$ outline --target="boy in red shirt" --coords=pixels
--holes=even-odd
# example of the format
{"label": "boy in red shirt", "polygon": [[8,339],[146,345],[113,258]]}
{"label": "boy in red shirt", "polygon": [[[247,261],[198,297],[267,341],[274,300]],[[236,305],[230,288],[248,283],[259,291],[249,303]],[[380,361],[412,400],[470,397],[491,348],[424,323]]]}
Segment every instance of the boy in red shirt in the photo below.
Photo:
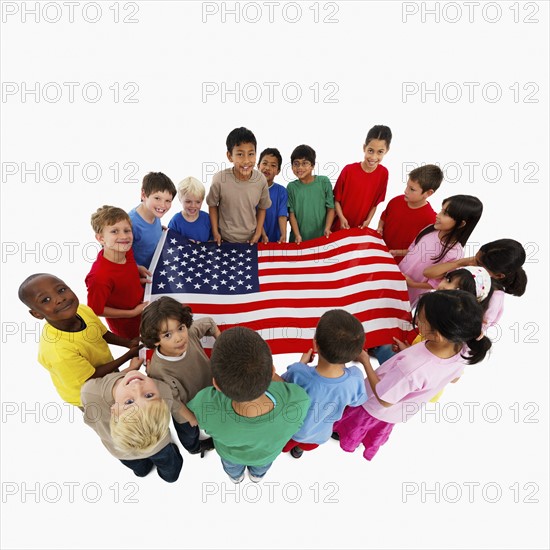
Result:
{"label": "boy in red shirt", "polygon": [[139,271],[132,252],[133,234],[129,216],[124,210],[111,206],[103,206],[92,215],[91,222],[96,238],[103,248],[100,252],[85,280],[88,291],[87,305],[99,316],[104,316],[112,332],[122,337],[131,339],[139,337],[139,330],[142,310],[146,305],[143,301],[144,289],[141,284]]}
{"label": "boy in red shirt", "polygon": [[435,222],[436,214],[427,200],[439,187],[443,179],[443,173],[437,165],[425,165],[411,171],[404,194],[391,199],[381,216],[377,230],[383,237],[390,252],[395,257],[397,265],[403,259],[410,245],[421,230]]}

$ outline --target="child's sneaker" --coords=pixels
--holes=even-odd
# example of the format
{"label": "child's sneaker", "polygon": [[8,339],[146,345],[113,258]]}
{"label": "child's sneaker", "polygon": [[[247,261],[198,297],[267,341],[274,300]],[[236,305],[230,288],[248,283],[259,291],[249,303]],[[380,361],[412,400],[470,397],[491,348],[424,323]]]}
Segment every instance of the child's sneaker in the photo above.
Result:
{"label": "child's sneaker", "polygon": [[303,449],[298,446],[294,446],[290,451],[290,454],[295,458],[297,459],[301,457],[303,454]]}
{"label": "child's sneaker", "polygon": [[230,480],[235,484],[239,484],[243,481],[244,477],[244,473],[238,478],[234,478],[230,476],[229,477]]}
{"label": "child's sneaker", "polygon": [[256,483],[260,482],[263,478],[264,476],[261,477],[255,476],[249,471],[251,470],[247,470],[248,476],[251,482]]}

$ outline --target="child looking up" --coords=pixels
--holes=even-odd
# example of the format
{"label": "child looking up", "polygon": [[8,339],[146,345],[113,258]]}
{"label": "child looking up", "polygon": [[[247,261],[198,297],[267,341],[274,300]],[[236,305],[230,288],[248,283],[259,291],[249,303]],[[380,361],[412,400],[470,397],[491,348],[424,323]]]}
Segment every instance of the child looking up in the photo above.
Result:
{"label": "child looking up", "polygon": [[256,149],[257,143],[254,134],[246,128],[240,127],[231,131],[226,140],[227,152],[227,158],[234,166],[219,172],[214,175],[206,201],[209,209],[213,238],[219,245],[223,241],[241,243],[248,242],[252,245],[260,240],[265,217],[265,210],[271,206],[266,178],[261,173],[254,169],[256,162]]}
{"label": "child looking up", "polygon": [[381,216],[377,230],[383,237],[388,248],[399,264],[403,258],[412,242],[421,230],[435,222],[436,214],[427,200],[439,187],[443,179],[443,173],[437,165],[426,165],[416,168],[410,172],[404,194],[393,198],[389,202]]}
{"label": "child looking up", "polygon": [[380,164],[385,155],[389,151],[392,135],[390,128],[382,125],[376,125],[369,130],[363,147],[364,157],[363,161],[347,165],[343,169],[338,178],[334,190],[335,208],[336,216],[332,227],[333,231],[355,227],[367,228],[375,213],[377,205],[384,201],[388,180],[388,170]]}
{"label": "child looking up", "polygon": [[420,297],[414,320],[425,340],[402,351],[389,359],[374,372],[367,353],[363,352],[360,358],[367,374],[365,382],[369,398],[361,407],[348,407],[344,412],[342,419],[335,423],[334,430],[339,437],[341,449],[351,453],[362,443],[365,448],[363,454],[365,459],[372,460],[381,445],[386,442],[395,424],[406,421],[450,382],[456,382],[462,374],[465,364],[476,364],[483,360],[491,346],[491,342],[482,332],[483,310],[472,294],[459,290],[430,292]]}
{"label": "child looking up", "polygon": [[188,406],[196,415],[199,425],[211,435],[225,471],[233,483],[240,483],[244,478],[244,472],[247,468],[250,481],[260,482],[285,444],[300,429],[310,405],[310,401],[305,391],[295,384],[272,381],[275,371],[270,350],[266,342],[255,332],[247,328],[238,326],[224,330],[214,344],[211,359],[214,387],[206,388],[198,393]]}
{"label": "child looking up", "polygon": [[133,234],[133,242],[132,246],[136,263],[140,266],[149,267],[157,245],[162,234],[162,227],[160,220],[170,209],[176,193],[175,187],[171,179],[161,172],[150,172],[143,179],[141,191],[141,204],[129,211]]}
{"label": "child looking up", "polygon": [[286,188],[281,185],[274,182],[274,178],[280,173],[282,162],[282,157],[277,148],[268,148],[261,152],[258,167],[267,180],[270,198],[272,204],[266,211],[266,215],[262,232],[262,239],[263,243],[272,242],[282,243],[286,242],[288,215],[288,196]]}
{"label": "child looking up", "polygon": [[81,394],[84,411],[84,422],[98,434],[107,450],[129,468],[139,477],[145,477],[156,465],[158,475],[167,482],[174,482],[178,479],[183,462],[179,449],[171,440],[169,428],[170,411],[177,416],[181,404],[172,398],[172,392],[169,386],[163,382],[158,382],[135,370],[144,361],[137,358],[138,362],[121,372],[112,373],[102,378],[90,380],[83,385]]}
{"label": "child looking up", "polygon": [[292,170],[298,179],[287,184],[289,216],[291,228],[290,241],[299,244],[303,241],[324,236],[329,237],[334,217],[334,200],[332,188],[329,178],[325,176],[314,176],[313,171],[315,166],[316,154],[314,150],[307,145],[300,145],[291,153]]}
{"label": "child looking up", "polygon": [[[93,311],[87,306],[79,303],[78,298],[64,282],[52,274],[38,273],[28,277],[19,287],[19,299],[30,309],[29,313],[35,318],[47,320],[40,337],[38,360],[48,371],[59,395],[65,402],[81,407],[81,387],[88,379],[101,377],[116,370],[127,361],[138,356],[140,342],[119,337],[108,331]],[[131,349],[115,361],[107,344],[123,346]]]}
{"label": "child looking up", "polygon": [[144,290],[141,284],[139,271],[132,252],[132,244],[133,240],[132,227],[128,214],[122,209],[105,205],[97,210],[91,217],[91,223],[96,238],[103,247],[85,279],[88,292],[88,304],[98,316],[104,316],[112,332],[125,338],[138,338],[139,334],[140,315],[146,304],[143,302]]}
{"label": "child looking up", "polygon": [[200,209],[202,205],[205,195],[205,189],[203,184],[197,179],[193,177],[186,177],[178,185],[178,197],[183,207],[183,211],[174,215],[168,224],[168,228],[195,242],[203,242],[212,240],[212,229],[209,215]]}
{"label": "child looking up", "polygon": [[467,195],[457,195],[443,200],[442,210],[437,214],[435,223],[422,230],[411,245],[399,266],[402,272],[406,276],[411,307],[415,306],[419,296],[432,289],[437,287],[441,279],[429,279],[424,276],[424,270],[432,264],[442,263],[462,258],[464,254],[463,248],[478,222],[482,214],[483,206],[478,198]]}
{"label": "child looking up", "polygon": [[[219,337],[220,331],[211,317],[205,317],[193,322],[191,309],[172,298],[163,296],[149,305],[143,312],[140,330],[142,340],[147,347],[155,349],[147,369],[149,376],[164,381],[176,389],[180,401],[185,405],[201,390],[212,385],[212,372],[209,360],[199,340],[205,336]],[[181,443],[190,454],[200,453],[204,457],[204,452],[213,448],[212,439],[199,440],[199,430],[194,415],[184,406],[184,411],[189,413],[183,422],[174,420],[174,425]]]}
{"label": "child looking up", "polygon": [[[333,423],[341,418],[344,408],[349,405],[354,407],[362,404],[367,398],[363,375],[360,369],[354,366],[346,367],[345,363],[356,359],[361,353],[365,340],[363,325],[351,314],[343,310],[330,310],[323,314],[317,325],[312,349],[302,355],[301,362],[292,364],[282,376],[283,380],[295,383],[305,389],[311,399],[311,405],[302,427],[283,448],[283,452],[290,451],[293,458],[300,458],[305,450],[311,450],[326,442],[331,436]],[[318,365],[312,368],[306,364],[311,361],[313,352],[317,352],[319,356]]]}

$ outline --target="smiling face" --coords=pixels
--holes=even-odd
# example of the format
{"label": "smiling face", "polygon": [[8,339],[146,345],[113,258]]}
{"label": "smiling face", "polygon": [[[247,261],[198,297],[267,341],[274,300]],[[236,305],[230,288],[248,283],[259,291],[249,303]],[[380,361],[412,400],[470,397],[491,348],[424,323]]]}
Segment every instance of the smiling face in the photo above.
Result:
{"label": "smiling face", "polygon": [[25,303],[29,306],[31,315],[39,319],[45,319],[53,326],[62,330],[66,330],[69,324],[77,319],[76,315],[79,304],[79,300],[72,290],[61,280],[52,275],[44,274],[36,277],[29,282],[24,291]]}
{"label": "smiling face", "polygon": [[203,201],[203,198],[199,198],[190,194],[185,194],[182,198],[181,202],[182,202],[184,217],[189,220],[195,220],[199,215]]}
{"label": "smiling face", "polygon": [[314,167],[310,161],[306,159],[302,158],[303,159],[297,159],[292,162],[292,170],[295,176],[303,183],[310,183],[314,181],[313,171]]}
{"label": "smiling face", "polygon": [[227,152],[227,159],[234,164],[234,173],[237,179],[245,181],[249,180],[252,174],[252,171],[256,163],[256,146],[252,143],[241,143],[241,144],[234,146],[231,152]]}
{"label": "smiling face", "polygon": [[129,371],[122,379],[118,380],[113,389],[114,404],[111,408],[112,413],[116,411],[120,412],[133,406],[141,407],[145,406],[152,401],[161,399],[155,380],[150,378],[138,371]]}
{"label": "smiling face", "polygon": [[171,357],[178,357],[182,355],[186,352],[188,343],[188,331],[187,326],[176,319],[168,318],[162,327],[159,336],[159,340],[156,344],[158,347],[158,351],[163,355]]}
{"label": "smiling face", "polygon": [[96,234],[96,238],[103,247],[105,255],[108,256],[112,253],[125,253],[132,247],[133,239],[132,227],[129,221],[125,220],[121,220],[113,225],[104,226],[101,233]]}
{"label": "smiling face", "polygon": [[173,194],[169,191],[166,190],[162,191],[157,191],[153,192],[147,197],[142,190],[142,206],[145,214],[152,220],[155,218],[160,218],[171,209],[173,198]]}
{"label": "smiling face", "polygon": [[364,155],[364,159],[362,163],[362,168],[369,173],[374,171],[378,166],[389,149],[385,140],[373,139],[363,146]]}

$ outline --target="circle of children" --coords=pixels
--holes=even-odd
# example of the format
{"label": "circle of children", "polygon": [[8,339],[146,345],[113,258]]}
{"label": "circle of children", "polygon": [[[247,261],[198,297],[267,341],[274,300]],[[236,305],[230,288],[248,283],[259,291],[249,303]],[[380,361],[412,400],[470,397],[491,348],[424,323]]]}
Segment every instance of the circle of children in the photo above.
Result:
{"label": "circle of children", "polygon": [[[346,310],[328,310],[318,322],[312,347],[280,377],[276,374],[269,346],[257,332],[239,326],[221,332],[209,316],[194,321],[190,308],[166,296],[147,304],[142,301],[150,263],[163,230],[160,219],[170,208],[176,193],[184,208],[170,220],[168,227],[195,241],[238,242],[287,242],[287,221],[291,228],[289,241],[297,243],[353,227],[367,228],[386,192],[389,171],[380,163],[390,148],[391,130],[381,124],[370,129],[363,147],[364,160],[344,167],[333,190],[329,178],[313,174],[316,152],[305,144],[295,148],[290,158],[295,179],[285,187],[275,182],[283,160],[277,148],[263,150],[256,169],[256,138],[247,128],[235,128],[227,138],[227,157],[233,166],[215,174],[206,200],[210,214],[201,210],[206,188],[196,178],[186,177],[177,188],[164,173],[149,173],[143,180],[141,203],[128,213],[118,207],[104,206],[91,216],[92,227],[102,248],[86,279],[88,305],[83,305],[67,285],[56,276],[42,273],[31,275],[20,285],[19,296],[34,317],[46,320],[39,347],[38,361],[47,369],[61,398],[83,410],[85,423],[95,430],[110,453],[139,476],[146,476],[155,465],[160,478],[173,483],[180,473],[184,459],[170,436],[170,418],[181,444],[192,455],[215,449],[229,478],[236,483],[242,482],[246,468],[251,481],[259,482],[281,452],[290,452],[295,459],[333,438],[349,453],[363,443],[365,459],[371,460],[388,438],[395,424],[406,420],[412,408],[438,398],[446,384],[457,381],[466,365],[482,362],[492,343],[484,333],[502,315],[504,294],[523,295],[527,280],[522,267],[526,256],[521,243],[507,238],[484,244],[475,257],[465,257],[463,248],[482,215],[482,203],[474,196],[458,195],[445,198],[437,215],[427,201],[443,181],[443,172],[433,164],[413,169],[403,194],[390,200],[376,227],[406,279],[418,335],[412,345],[398,340],[365,352],[365,334],[361,323]],[[144,375],[139,369],[143,362],[139,350],[143,346],[154,349]],[[204,335],[216,338],[210,360],[200,344]],[[108,344],[130,348],[114,360]],[[375,354],[381,366],[374,371],[368,353]],[[344,365],[355,359],[363,365],[366,377],[358,367]],[[210,436],[201,440],[199,426]],[[97,316],[106,317],[109,332]],[[308,366],[317,353],[318,365]]]}

